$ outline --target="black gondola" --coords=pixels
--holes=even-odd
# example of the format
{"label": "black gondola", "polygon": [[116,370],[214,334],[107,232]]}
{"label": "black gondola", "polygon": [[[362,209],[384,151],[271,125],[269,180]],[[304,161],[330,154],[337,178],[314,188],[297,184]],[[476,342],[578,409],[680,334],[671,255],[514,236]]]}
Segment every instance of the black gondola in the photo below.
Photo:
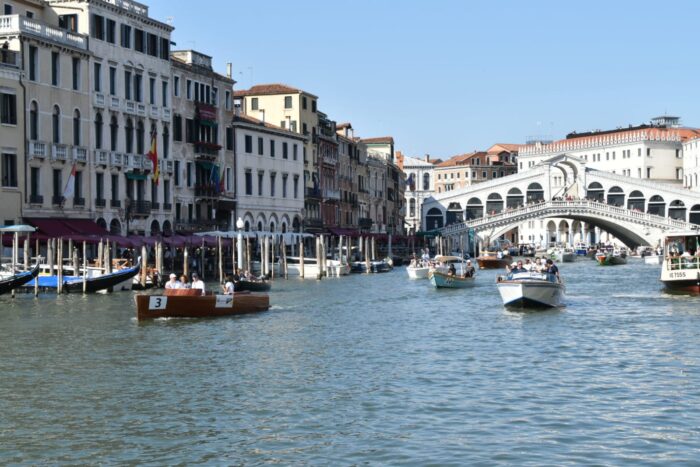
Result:
{"label": "black gondola", "polygon": [[[130,280],[140,272],[140,265],[138,264],[131,268],[121,270],[108,274],[92,278],[85,278],[85,291],[91,293],[111,288],[126,280]],[[83,278],[78,278],[68,281],[64,281],[64,290],[67,292],[83,292]]]}
{"label": "black gondola", "polygon": [[234,286],[235,291],[265,292],[270,291],[271,287],[271,283],[268,281],[246,281],[242,280],[235,283]]}
{"label": "black gondola", "polygon": [[0,295],[9,292],[14,289],[20,287],[30,281],[37,276],[39,272],[40,265],[38,262],[32,270],[23,272],[4,279],[0,280]]}

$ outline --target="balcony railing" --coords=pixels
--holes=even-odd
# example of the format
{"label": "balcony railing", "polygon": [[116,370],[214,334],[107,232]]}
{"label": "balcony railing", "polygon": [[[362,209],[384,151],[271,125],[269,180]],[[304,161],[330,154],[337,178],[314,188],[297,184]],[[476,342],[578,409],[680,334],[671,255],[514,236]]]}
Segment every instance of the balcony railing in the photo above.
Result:
{"label": "balcony railing", "polygon": [[154,202],[151,202],[151,209],[155,211],[160,209],[160,203],[156,201],[152,201]]}
{"label": "balcony railing", "polygon": [[151,214],[152,207],[152,203],[150,201],[140,200],[131,201],[130,207],[130,211],[133,216],[147,216]]}
{"label": "balcony railing", "polygon": [[174,162],[171,160],[167,160],[161,159],[160,163],[162,168],[160,169],[166,173],[171,174],[174,172]]}
{"label": "balcony railing", "polygon": [[305,197],[308,198],[316,198],[320,199],[321,197],[321,190],[317,188],[307,188],[309,187],[305,188]]}
{"label": "balcony railing", "polygon": [[365,229],[370,229],[373,224],[373,220],[370,218],[360,218],[358,222],[360,228]]}
{"label": "balcony railing", "polygon": [[156,119],[154,118],[159,118],[160,114],[158,106],[152,105],[151,104],[149,108],[150,110],[150,117]]}
{"label": "balcony railing", "polygon": [[219,151],[221,150],[221,146],[215,143],[205,142],[195,142],[194,147],[196,155],[211,156],[218,156]]}
{"label": "balcony railing", "polygon": [[101,198],[97,198],[96,200],[95,198],[95,206],[98,208],[104,208],[106,205],[106,200]]}
{"label": "balcony railing", "polygon": [[146,107],[145,105],[141,103],[137,103],[136,106],[136,110],[137,114],[141,116],[145,116],[146,114]]}
{"label": "balcony railing", "polygon": [[171,109],[167,108],[163,108],[162,111],[162,116],[163,120],[170,121],[171,119]]}
{"label": "balcony railing", "polygon": [[94,101],[94,106],[99,107],[104,107],[105,105],[105,95],[101,93],[97,92],[93,93],[94,98],[93,103]]}
{"label": "balcony railing", "polygon": [[171,211],[172,209],[172,204],[170,203],[163,203],[163,210],[166,211]]}
{"label": "balcony railing", "polygon": [[29,141],[29,151],[28,158],[29,160],[34,159],[42,159],[46,158],[48,150],[47,147],[47,143],[39,141]]}
{"label": "balcony railing", "polygon": [[107,151],[101,150],[95,150],[94,153],[94,163],[97,165],[101,165],[105,166],[108,165],[109,159],[109,154]]}
{"label": "balcony railing", "polygon": [[30,195],[30,204],[43,204],[43,196],[39,195]]}
{"label": "balcony railing", "polygon": [[189,222],[183,221],[175,221],[175,230],[178,231],[197,232],[201,231],[222,230],[228,229],[228,224],[226,221],[208,220],[194,220]]}
{"label": "balcony railing", "polygon": [[133,101],[128,100],[126,101],[125,102],[125,112],[130,113],[136,113],[136,103]]}
{"label": "balcony railing", "polygon": [[323,195],[324,199],[335,200],[340,200],[340,191],[335,189],[324,188],[323,193]]}
{"label": "balcony railing", "polygon": [[120,98],[116,96],[110,96],[110,108],[119,110],[118,109],[120,108]]}
{"label": "balcony railing", "polygon": [[110,207],[115,208],[120,208],[121,206],[121,201],[116,199],[112,199],[111,201],[110,199]]}
{"label": "balcony railing", "polygon": [[85,206],[85,198],[79,197],[74,197],[73,202],[73,206],[76,207],[81,207]]}
{"label": "balcony railing", "polygon": [[68,157],[68,146],[63,144],[53,144],[52,149],[52,160],[57,161],[66,161]]}
{"label": "balcony railing", "polygon": [[220,195],[220,190],[215,186],[195,186],[195,197],[202,198],[218,198]]}
{"label": "balcony railing", "polygon": [[83,50],[87,50],[87,43],[86,36],[61,29],[57,27],[49,25],[37,19],[31,18],[21,15],[9,15],[5,16],[0,16],[0,35],[4,36],[13,34],[24,33],[40,37],[40,38]]}
{"label": "balcony railing", "polygon": [[62,205],[64,201],[64,197],[62,196],[52,196],[52,204],[56,206]]}
{"label": "balcony railing", "polygon": [[113,153],[110,153],[110,166],[118,168],[122,167],[124,159],[123,154],[115,152],[111,152]]}
{"label": "balcony railing", "polygon": [[87,149],[83,147],[73,147],[73,162],[87,163]]}

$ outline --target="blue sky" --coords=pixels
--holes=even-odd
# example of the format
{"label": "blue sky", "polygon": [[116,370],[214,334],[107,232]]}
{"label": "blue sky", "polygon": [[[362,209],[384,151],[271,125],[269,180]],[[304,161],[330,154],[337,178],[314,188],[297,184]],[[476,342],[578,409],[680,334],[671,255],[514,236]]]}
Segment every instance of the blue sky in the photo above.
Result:
{"label": "blue sky", "polygon": [[409,155],[430,154],[444,159],[456,154],[489,147],[493,143],[522,143],[531,136],[564,137],[567,132],[612,128],[648,122],[650,118],[665,113],[680,116],[686,126],[700,126],[698,37],[700,2],[602,1],[526,1],[493,0],[489,2],[363,0],[347,2],[308,1],[296,2],[274,0],[257,2],[210,0],[146,0],[152,17],[162,21],[172,17],[176,49],[192,48],[213,56],[216,70],[223,73],[227,61],[233,63],[237,89],[247,88],[253,83],[283,82],[319,96],[319,108],[338,122],[350,121],[360,137],[393,135],[398,149]]}

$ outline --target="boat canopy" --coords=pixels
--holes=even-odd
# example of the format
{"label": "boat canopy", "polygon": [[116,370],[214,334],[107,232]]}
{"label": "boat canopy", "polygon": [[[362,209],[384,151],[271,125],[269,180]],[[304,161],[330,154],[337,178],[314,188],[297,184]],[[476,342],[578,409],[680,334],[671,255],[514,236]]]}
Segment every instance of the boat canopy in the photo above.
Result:
{"label": "boat canopy", "polygon": [[451,262],[463,262],[467,261],[462,258],[456,256],[442,255],[438,255],[434,257],[435,261],[446,263]]}
{"label": "boat canopy", "polygon": [[28,233],[35,232],[36,228],[32,226],[28,225],[13,225],[9,226],[0,227],[0,233]]}

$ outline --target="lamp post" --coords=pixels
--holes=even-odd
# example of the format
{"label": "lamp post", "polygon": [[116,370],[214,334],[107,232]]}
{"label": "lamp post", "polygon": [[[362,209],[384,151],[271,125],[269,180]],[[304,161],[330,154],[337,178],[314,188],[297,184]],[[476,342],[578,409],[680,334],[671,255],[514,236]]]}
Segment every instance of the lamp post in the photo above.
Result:
{"label": "lamp post", "polygon": [[237,260],[238,264],[237,265],[240,270],[243,270],[243,241],[242,230],[245,224],[240,216],[236,221],[237,235],[237,239],[238,243],[237,248]]}

